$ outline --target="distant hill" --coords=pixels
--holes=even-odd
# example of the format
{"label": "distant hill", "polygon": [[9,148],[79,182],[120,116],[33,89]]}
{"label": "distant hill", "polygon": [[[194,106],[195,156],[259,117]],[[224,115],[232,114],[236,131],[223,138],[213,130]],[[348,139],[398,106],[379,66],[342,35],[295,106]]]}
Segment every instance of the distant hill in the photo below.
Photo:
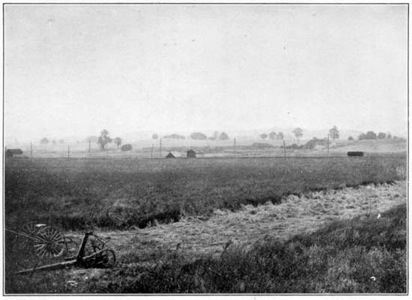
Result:
{"label": "distant hill", "polygon": [[390,140],[373,140],[351,141],[338,141],[334,147],[331,147],[330,151],[333,152],[361,151],[367,152],[378,153],[401,152],[407,152],[407,145],[406,140],[402,139],[392,139]]}

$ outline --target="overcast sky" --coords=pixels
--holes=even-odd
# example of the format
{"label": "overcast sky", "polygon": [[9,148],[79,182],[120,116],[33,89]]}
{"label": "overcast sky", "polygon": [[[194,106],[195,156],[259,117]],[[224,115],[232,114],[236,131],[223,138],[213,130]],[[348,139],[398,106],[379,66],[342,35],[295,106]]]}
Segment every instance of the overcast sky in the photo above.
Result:
{"label": "overcast sky", "polygon": [[396,134],[406,134],[407,126],[407,5],[402,5],[5,5],[5,134],[20,139],[37,137],[98,134],[104,127],[115,135],[136,130],[165,131],[214,129],[221,130],[299,126],[303,128],[320,129],[333,127],[364,130],[390,131]]}

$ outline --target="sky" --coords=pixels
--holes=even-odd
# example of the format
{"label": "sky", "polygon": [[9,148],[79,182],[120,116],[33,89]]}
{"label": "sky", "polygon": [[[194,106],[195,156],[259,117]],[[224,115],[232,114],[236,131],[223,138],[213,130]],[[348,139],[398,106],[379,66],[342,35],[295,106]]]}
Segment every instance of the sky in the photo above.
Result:
{"label": "sky", "polygon": [[5,4],[4,27],[4,117],[5,135],[21,139],[45,137],[97,135],[104,128],[117,135],[127,132],[142,131],[165,132],[205,130],[239,130],[259,128],[294,128],[327,129],[335,125],[339,128],[382,131],[406,136],[407,128],[407,5],[177,5],[25,5]]}

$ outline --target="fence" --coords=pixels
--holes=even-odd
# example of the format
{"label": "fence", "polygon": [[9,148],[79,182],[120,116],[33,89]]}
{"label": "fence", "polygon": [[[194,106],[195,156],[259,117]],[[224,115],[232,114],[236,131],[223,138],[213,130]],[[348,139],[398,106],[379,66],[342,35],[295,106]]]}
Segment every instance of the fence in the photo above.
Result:
{"label": "fence", "polygon": [[[152,147],[145,147],[141,148],[139,144],[132,144],[132,150],[128,151],[122,151],[114,145],[112,145],[102,152],[97,144],[81,143],[69,143],[71,144],[37,145],[30,144],[19,148],[23,150],[23,157],[30,158],[93,158],[123,158],[146,159],[154,159],[165,158],[169,152],[178,149],[179,157],[186,158],[186,151],[193,148],[197,153],[197,158],[320,158],[347,157],[347,152],[332,149],[328,153],[327,149],[315,150],[295,150],[287,149],[286,152],[283,148],[275,147],[271,148],[255,149],[249,146],[238,146],[237,148],[229,147],[171,147],[164,143],[161,148],[157,145],[152,145]],[[365,157],[371,157],[393,155],[405,155],[407,152],[381,153],[365,152]]]}

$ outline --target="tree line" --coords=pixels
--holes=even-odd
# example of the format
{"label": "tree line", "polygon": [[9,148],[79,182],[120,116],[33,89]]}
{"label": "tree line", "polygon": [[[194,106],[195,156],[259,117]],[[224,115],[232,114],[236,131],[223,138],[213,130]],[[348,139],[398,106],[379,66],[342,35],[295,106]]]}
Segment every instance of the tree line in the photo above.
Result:
{"label": "tree line", "polygon": [[[208,136],[200,132],[194,132],[189,135],[190,138],[194,140],[221,140],[221,141],[230,139],[229,135],[225,132],[221,132],[215,131],[212,136],[208,137]],[[162,137],[165,139],[186,139],[186,137],[182,135],[176,134],[169,134],[171,135],[166,135]],[[152,136],[152,139],[158,139],[159,135],[155,132]]]}
{"label": "tree line", "polygon": [[[88,139],[89,143],[93,138],[93,142],[97,142],[101,151],[105,150],[107,145],[111,143],[115,143],[118,149],[124,141],[119,137],[111,138],[107,129],[103,129],[98,137],[91,137]],[[212,136],[208,136],[200,132],[194,132],[189,135],[190,138],[194,140],[217,140],[222,141],[231,139],[226,132],[215,131]],[[324,144],[328,139],[335,140],[340,138],[340,133],[336,125],[329,130],[327,138],[321,139],[314,138],[304,145],[306,148],[310,149],[319,144]],[[369,140],[396,139],[399,137],[392,136],[390,132],[386,133],[382,132],[376,133],[373,131],[367,131],[366,133],[362,133],[358,136],[358,140]],[[277,133],[273,131],[269,133],[263,133],[259,135],[261,139],[266,140],[266,139],[275,140],[284,140],[285,136],[283,132]],[[299,144],[300,139],[303,137],[303,128],[297,127],[292,130],[292,132]],[[185,136],[177,134],[171,134],[163,136],[164,139],[186,139]],[[131,150],[131,144],[127,144],[122,146],[122,150],[126,151]],[[49,144],[50,140],[45,137],[40,140],[40,144]],[[53,140],[51,142],[53,144],[60,143],[64,143],[63,139],[57,140],[59,141]],[[151,139],[158,139],[159,135],[154,132]],[[347,140],[355,140],[351,135]]]}
{"label": "tree line", "polygon": [[[389,133],[379,132],[377,135],[376,133],[372,131],[368,131],[368,132],[360,134],[358,138],[360,140],[368,140],[385,139],[392,139],[392,137],[391,133],[387,132]],[[397,138],[396,136],[393,138]]]}

